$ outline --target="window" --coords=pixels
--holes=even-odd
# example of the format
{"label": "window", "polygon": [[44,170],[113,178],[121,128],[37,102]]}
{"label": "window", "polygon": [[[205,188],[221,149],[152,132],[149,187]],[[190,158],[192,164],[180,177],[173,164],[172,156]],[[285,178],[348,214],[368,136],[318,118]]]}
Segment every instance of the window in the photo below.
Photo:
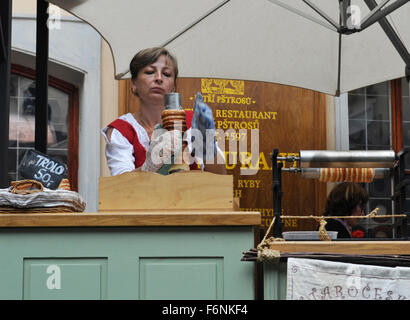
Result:
{"label": "window", "polygon": [[[400,151],[404,146],[410,146],[410,118],[409,85],[407,81],[403,78],[391,82],[389,81],[348,92],[349,145],[349,150],[393,150],[396,152]],[[393,211],[393,204],[391,198],[393,186],[391,176],[384,179],[376,179],[371,183],[362,185],[368,190],[369,198],[368,211],[378,207],[380,214],[391,214]],[[395,236],[392,231],[391,224],[391,219],[364,219],[359,222],[368,232],[368,237],[375,238],[390,238]],[[410,168],[410,159],[406,163],[406,168]]]}
{"label": "window", "polygon": [[[78,191],[78,182],[77,178],[78,168],[78,90],[73,86],[61,80],[49,76],[48,103],[48,115],[47,154],[51,157],[68,165],[68,178],[70,182],[72,190]],[[35,73],[33,70],[18,66],[13,65],[10,86],[10,114],[9,145],[8,149],[9,155],[9,162],[8,173],[10,181],[24,179],[19,175],[18,166],[26,151],[30,149],[34,149],[35,113],[35,83],[34,79]]]}
{"label": "window", "polygon": [[389,88],[389,82],[385,82],[380,84],[375,85],[353,91],[348,93],[349,117],[349,140],[350,150],[388,150],[392,148],[391,137],[391,103],[391,96]]}

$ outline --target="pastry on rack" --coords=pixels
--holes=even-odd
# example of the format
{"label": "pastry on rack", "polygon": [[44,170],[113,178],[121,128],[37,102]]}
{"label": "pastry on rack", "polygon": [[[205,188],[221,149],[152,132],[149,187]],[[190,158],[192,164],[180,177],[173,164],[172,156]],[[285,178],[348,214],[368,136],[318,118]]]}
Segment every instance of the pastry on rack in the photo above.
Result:
{"label": "pastry on rack", "polygon": [[320,176],[319,180],[323,182],[341,182],[345,181],[358,183],[363,182],[369,183],[372,182],[375,176],[375,168],[320,168]]}
{"label": "pastry on rack", "polygon": [[183,134],[187,129],[185,114],[185,110],[163,110],[162,113],[162,127],[167,130],[176,130],[174,129],[180,130]]}
{"label": "pastry on rack", "polygon": [[[161,114],[162,118],[162,127],[167,130],[177,130],[181,131],[182,137],[187,129],[186,120],[186,115],[184,110],[174,109],[164,109]],[[183,157],[180,157],[180,161],[176,161],[171,167],[168,171],[169,174],[176,172],[183,171],[189,171],[190,169],[188,164],[184,163]],[[182,147],[182,151],[181,155],[183,154],[185,149],[187,146],[187,142],[183,141]]]}

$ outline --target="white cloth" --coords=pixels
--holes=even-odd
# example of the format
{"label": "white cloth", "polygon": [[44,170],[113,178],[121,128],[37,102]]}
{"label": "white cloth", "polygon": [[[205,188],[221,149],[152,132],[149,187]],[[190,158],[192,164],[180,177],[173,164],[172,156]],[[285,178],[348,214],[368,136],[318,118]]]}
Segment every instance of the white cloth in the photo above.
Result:
{"label": "white cloth", "polygon": [[45,187],[43,191],[30,194],[16,194],[9,192],[10,188],[5,189],[0,189],[0,206],[19,208],[25,209],[34,208],[50,208],[60,206],[68,207],[75,212],[83,212],[86,206],[85,202],[79,193],[72,191],[58,189],[56,190],[51,190]]}
{"label": "white cloth", "polygon": [[[112,129],[111,140],[108,140],[107,133],[108,127],[106,127],[101,130],[106,142],[105,156],[106,154],[107,164],[113,176],[132,171],[136,169],[135,166],[134,149],[132,144],[116,129]],[[131,124],[137,134],[140,144],[147,150],[149,146],[150,139],[146,131],[137,121],[130,112],[119,117],[121,119]]]}
{"label": "white cloth", "polygon": [[410,299],[410,268],[398,267],[386,267],[355,264],[309,259],[303,259],[289,258],[287,265],[287,300],[406,300]]}

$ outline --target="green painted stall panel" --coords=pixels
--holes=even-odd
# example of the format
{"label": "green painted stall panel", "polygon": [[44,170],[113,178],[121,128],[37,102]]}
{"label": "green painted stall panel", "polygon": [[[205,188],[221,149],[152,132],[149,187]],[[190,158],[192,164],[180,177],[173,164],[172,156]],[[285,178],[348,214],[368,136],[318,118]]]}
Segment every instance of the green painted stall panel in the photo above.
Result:
{"label": "green painted stall panel", "polygon": [[267,262],[263,264],[264,272],[264,300],[286,300],[287,278],[287,262],[273,263]]}
{"label": "green painted stall panel", "polygon": [[24,260],[24,268],[23,299],[33,299],[37,300],[44,299],[48,300],[65,299],[93,299],[91,300],[103,299],[107,297],[107,259],[32,259],[28,258]]}
{"label": "green painted stall panel", "polygon": [[223,298],[223,258],[215,258],[210,257],[206,258],[140,258],[140,299],[161,299],[165,300],[176,299],[188,300],[193,299],[214,300]]}
{"label": "green painted stall panel", "polygon": [[214,227],[64,227],[0,228],[0,299],[194,299],[220,299],[239,300],[254,299],[254,264],[241,261],[243,251],[254,247],[254,231],[252,226],[220,226]]}

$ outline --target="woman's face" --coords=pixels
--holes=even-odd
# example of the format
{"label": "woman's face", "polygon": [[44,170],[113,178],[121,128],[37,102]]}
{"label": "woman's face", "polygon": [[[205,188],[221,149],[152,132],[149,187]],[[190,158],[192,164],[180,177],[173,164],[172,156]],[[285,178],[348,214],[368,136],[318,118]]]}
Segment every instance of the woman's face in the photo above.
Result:
{"label": "woman's face", "polygon": [[175,90],[175,79],[174,67],[171,61],[168,60],[165,55],[161,55],[156,62],[146,66],[140,70],[136,78],[131,81],[131,87],[134,93],[138,94],[139,97],[142,102],[163,103],[164,95]]}
{"label": "woman's face", "polygon": [[[362,205],[357,205],[354,209],[351,214],[351,216],[363,216],[365,213]],[[350,218],[346,218],[348,219],[345,219],[348,225],[353,226],[357,225],[359,221],[359,219]]]}

